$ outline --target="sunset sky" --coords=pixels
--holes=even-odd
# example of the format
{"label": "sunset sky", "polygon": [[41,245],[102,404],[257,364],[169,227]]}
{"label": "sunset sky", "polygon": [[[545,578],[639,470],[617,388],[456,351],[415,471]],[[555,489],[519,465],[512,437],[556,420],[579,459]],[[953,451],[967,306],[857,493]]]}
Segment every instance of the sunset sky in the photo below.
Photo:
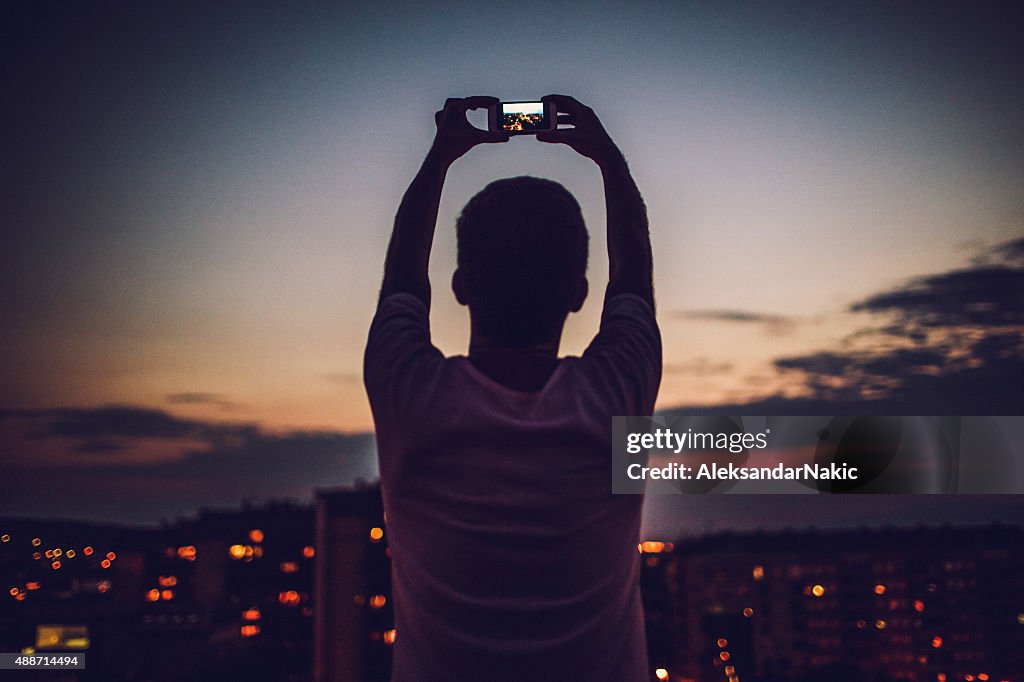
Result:
{"label": "sunset sky", "polygon": [[[181,494],[145,513],[152,517],[249,495],[308,495],[309,488],[374,475],[370,414],[361,383],[361,359],[394,212],[432,139],[434,114],[446,97],[485,94],[516,101],[565,92],[592,106],[625,153],[649,209],[666,371],[657,407],[735,405],[770,399],[899,399],[914,414],[914,394],[943,395],[932,379],[998,376],[994,400],[1019,397],[1019,362],[1024,241],[1024,99],[1020,20],[1013,3],[899,3],[443,3],[215,3],[49,5],[4,20],[4,249],[0,250],[1,457],[12,474],[0,514],[66,513],[115,518],[158,478]],[[451,169],[443,197],[432,263],[434,343],[449,354],[465,352],[469,318],[447,289],[455,258],[453,220],[464,203],[490,179],[525,174],[556,179],[578,196],[592,234],[590,301],[568,324],[562,352],[578,353],[595,331],[606,274],[602,194],[598,169],[566,148],[526,138],[474,150]],[[98,486],[62,502],[38,501],[48,475],[65,487]],[[881,368],[912,366],[913,377]],[[942,300],[958,314],[941,317]]]}

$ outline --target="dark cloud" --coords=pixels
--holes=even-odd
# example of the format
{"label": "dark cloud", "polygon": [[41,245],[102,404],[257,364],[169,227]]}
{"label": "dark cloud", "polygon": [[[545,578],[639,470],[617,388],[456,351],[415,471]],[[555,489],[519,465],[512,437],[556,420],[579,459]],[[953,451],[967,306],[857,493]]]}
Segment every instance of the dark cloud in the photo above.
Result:
{"label": "dark cloud", "polygon": [[685,310],[672,312],[672,317],[690,320],[758,325],[762,327],[764,332],[775,335],[789,333],[795,325],[795,321],[789,317],[774,314],[737,310],[714,309],[710,310]]}
{"label": "dark cloud", "polygon": [[[877,294],[851,306],[851,311],[876,313],[889,318],[880,326],[866,327],[847,338],[848,349],[832,350],[775,360],[775,367],[784,372],[800,372],[813,403],[854,406],[862,414],[905,413],[922,414],[999,415],[1017,412],[1024,401],[1024,274],[1024,239],[1017,239],[990,248],[974,266],[920,278],[894,290]],[[1002,264],[991,264],[997,258]]]}
{"label": "dark cloud", "polygon": [[730,310],[695,310],[693,311],[678,311],[674,314],[678,317],[690,319],[722,321],[731,322],[768,324],[790,324],[790,319],[784,316],[746,311]]}
{"label": "dark cloud", "polygon": [[852,312],[893,313],[924,327],[975,325],[987,327],[1024,324],[1024,269],[999,266],[982,266],[937,275],[917,280],[897,290],[876,295],[851,306]]}
{"label": "dark cloud", "polygon": [[200,421],[180,418],[160,410],[138,407],[112,405],[93,408],[60,408],[33,410],[0,410],[0,421],[11,419],[24,420],[29,426],[25,435],[30,438],[66,437],[84,442],[124,438],[180,439],[197,436],[208,426]]}
{"label": "dark cloud", "polygon": [[[0,513],[51,515],[97,509],[105,517],[151,521],[170,514],[190,512],[200,506],[218,505],[246,499],[279,497],[308,498],[315,489],[377,478],[377,468],[373,434],[302,430],[272,433],[259,425],[183,419],[156,409],[127,406],[91,408],[68,408],[45,410],[7,410],[0,413],[0,419],[18,428],[5,430],[4,448],[13,448],[27,440],[60,439],[73,453],[117,453],[117,459],[10,462],[5,468],[5,485],[10,490],[0,501]],[[156,438],[170,448],[170,455],[153,462],[139,457]],[[58,480],[62,495],[54,497],[44,493]]]}

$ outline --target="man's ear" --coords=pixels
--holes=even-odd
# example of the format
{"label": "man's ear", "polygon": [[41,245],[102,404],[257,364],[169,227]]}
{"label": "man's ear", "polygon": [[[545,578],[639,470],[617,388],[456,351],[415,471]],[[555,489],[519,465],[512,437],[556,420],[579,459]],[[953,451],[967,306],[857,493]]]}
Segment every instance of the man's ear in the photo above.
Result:
{"label": "man's ear", "polygon": [[457,301],[462,305],[468,305],[468,300],[466,288],[465,278],[460,269],[456,269],[452,276],[451,287]]}
{"label": "man's ear", "polygon": [[570,312],[574,313],[579,311],[582,307],[587,297],[589,290],[588,280],[584,277],[579,280],[574,297],[571,302],[570,308]]}

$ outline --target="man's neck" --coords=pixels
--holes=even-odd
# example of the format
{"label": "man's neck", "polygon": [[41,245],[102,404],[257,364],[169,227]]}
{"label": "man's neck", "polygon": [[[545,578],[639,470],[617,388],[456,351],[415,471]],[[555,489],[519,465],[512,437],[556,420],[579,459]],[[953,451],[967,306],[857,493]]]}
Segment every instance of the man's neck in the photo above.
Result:
{"label": "man's neck", "polygon": [[543,388],[558,364],[558,350],[561,333],[556,337],[535,345],[525,346],[512,346],[474,333],[471,337],[469,352],[469,359],[476,369],[496,382],[511,389],[526,392],[535,392]]}

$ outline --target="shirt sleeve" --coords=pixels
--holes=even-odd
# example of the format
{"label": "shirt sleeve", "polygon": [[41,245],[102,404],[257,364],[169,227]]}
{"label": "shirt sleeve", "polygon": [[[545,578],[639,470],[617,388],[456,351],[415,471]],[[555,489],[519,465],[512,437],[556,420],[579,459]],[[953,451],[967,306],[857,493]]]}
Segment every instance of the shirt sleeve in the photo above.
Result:
{"label": "shirt sleeve", "polygon": [[430,342],[429,313],[424,302],[416,296],[406,293],[397,293],[381,299],[371,325],[364,355],[363,374],[370,405],[376,419],[394,419],[408,413],[415,396],[432,382],[431,377],[443,362],[443,354]]}
{"label": "shirt sleeve", "polygon": [[662,349],[660,333],[653,309],[642,297],[627,293],[617,295],[606,301],[598,333],[583,354],[583,361],[591,366],[611,394],[617,415],[652,415],[662,373]]}

